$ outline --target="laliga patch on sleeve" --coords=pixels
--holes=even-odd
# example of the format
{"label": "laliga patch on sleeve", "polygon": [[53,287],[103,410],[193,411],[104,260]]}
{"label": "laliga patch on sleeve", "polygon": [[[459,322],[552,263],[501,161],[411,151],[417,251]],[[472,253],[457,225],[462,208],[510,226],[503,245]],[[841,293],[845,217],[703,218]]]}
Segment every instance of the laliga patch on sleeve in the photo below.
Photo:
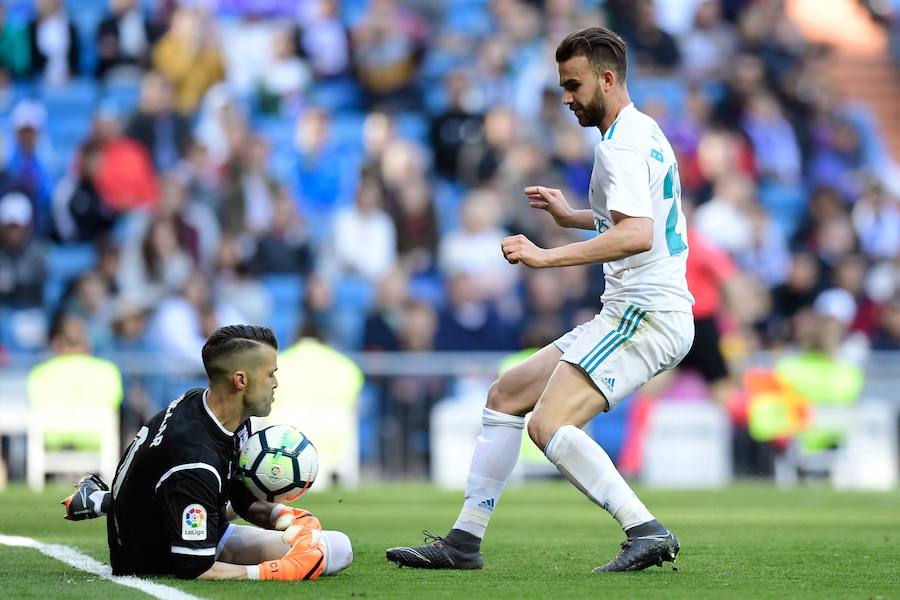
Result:
{"label": "laliga patch on sleeve", "polygon": [[184,509],[182,519],[182,539],[190,541],[201,541],[207,539],[207,511],[201,504],[191,504]]}

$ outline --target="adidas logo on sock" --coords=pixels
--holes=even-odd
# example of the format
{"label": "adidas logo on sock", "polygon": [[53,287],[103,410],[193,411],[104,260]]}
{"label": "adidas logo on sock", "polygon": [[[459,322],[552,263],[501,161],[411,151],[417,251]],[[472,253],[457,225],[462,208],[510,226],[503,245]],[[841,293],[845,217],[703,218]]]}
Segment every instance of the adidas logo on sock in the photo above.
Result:
{"label": "adidas logo on sock", "polygon": [[489,498],[482,501],[478,504],[479,507],[487,509],[493,511],[495,507],[495,498]]}
{"label": "adidas logo on sock", "polygon": [[615,383],[615,379],[613,378],[603,378],[602,380],[607,386],[610,390],[613,390],[614,388]]}

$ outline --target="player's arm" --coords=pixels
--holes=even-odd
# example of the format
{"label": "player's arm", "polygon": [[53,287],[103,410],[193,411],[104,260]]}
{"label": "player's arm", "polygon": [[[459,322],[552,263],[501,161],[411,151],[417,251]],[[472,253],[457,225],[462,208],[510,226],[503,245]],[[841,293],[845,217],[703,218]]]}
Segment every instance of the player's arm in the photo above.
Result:
{"label": "player's arm", "polygon": [[528,266],[537,268],[554,267],[600,263],[619,260],[651,249],[653,244],[653,220],[645,217],[632,217],[613,211],[614,226],[594,238],[548,249],[540,248],[523,235],[510,236],[502,241],[503,254],[510,263],[522,262]]}
{"label": "player's arm", "polygon": [[[595,171],[597,175],[597,182],[607,200],[607,206],[614,225],[594,238],[551,249],[539,248],[523,235],[510,236],[502,241],[503,256],[511,263],[521,262],[532,267],[547,267],[597,263],[618,260],[650,250],[653,245],[653,215],[650,190],[650,169],[647,162],[632,148],[613,142],[605,142],[597,146]],[[557,205],[554,209],[546,208],[557,219],[567,212]]]}
{"label": "player's arm", "polygon": [[593,211],[589,209],[583,209],[577,210],[570,207],[561,190],[542,186],[530,186],[523,189],[524,193],[531,207],[545,211],[551,215],[556,223],[561,227],[594,230],[595,226],[593,218]]}
{"label": "player's arm", "polygon": [[[229,493],[230,503],[228,509],[252,524],[265,529],[272,529],[282,531],[295,524],[321,529],[321,525],[316,517],[309,512],[301,508],[296,508],[277,503],[260,500],[253,496],[242,482],[236,478],[229,481]],[[234,515],[228,514],[229,520],[233,519]]]}

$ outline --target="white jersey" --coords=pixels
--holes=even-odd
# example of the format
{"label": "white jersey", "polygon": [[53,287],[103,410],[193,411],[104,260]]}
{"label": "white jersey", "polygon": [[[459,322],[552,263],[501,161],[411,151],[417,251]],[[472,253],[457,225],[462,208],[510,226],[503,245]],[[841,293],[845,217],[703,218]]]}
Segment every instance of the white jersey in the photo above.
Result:
{"label": "white jersey", "polygon": [[625,107],[595,148],[589,198],[596,228],[600,234],[613,226],[611,210],[633,217],[650,217],[653,221],[653,245],[651,250],[604,264],[606,287],[601,300],[605,304],[612,302],[633,304],[644,310],[690,312],[694,300],[687,287],[685,273],[688,250],[685,218],[681,209],[681,192],[677,163],[671,146],[655,121],[630,104]]}

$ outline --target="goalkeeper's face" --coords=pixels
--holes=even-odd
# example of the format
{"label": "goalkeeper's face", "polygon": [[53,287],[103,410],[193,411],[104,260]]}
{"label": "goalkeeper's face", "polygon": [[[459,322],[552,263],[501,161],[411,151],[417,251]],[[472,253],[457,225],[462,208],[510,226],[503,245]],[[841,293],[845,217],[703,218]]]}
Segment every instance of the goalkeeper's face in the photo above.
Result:
{"label": "goalkeeper's face", "polygon": [[248,370],[248,382],[244,392],[245,413],[249,416],[265,417],[269,415],[274,398],[274,391],[278,384],[275,372],[277,371],[277,353],[274,348],[261,344],[257,351],[256,361],[254,367]]}

